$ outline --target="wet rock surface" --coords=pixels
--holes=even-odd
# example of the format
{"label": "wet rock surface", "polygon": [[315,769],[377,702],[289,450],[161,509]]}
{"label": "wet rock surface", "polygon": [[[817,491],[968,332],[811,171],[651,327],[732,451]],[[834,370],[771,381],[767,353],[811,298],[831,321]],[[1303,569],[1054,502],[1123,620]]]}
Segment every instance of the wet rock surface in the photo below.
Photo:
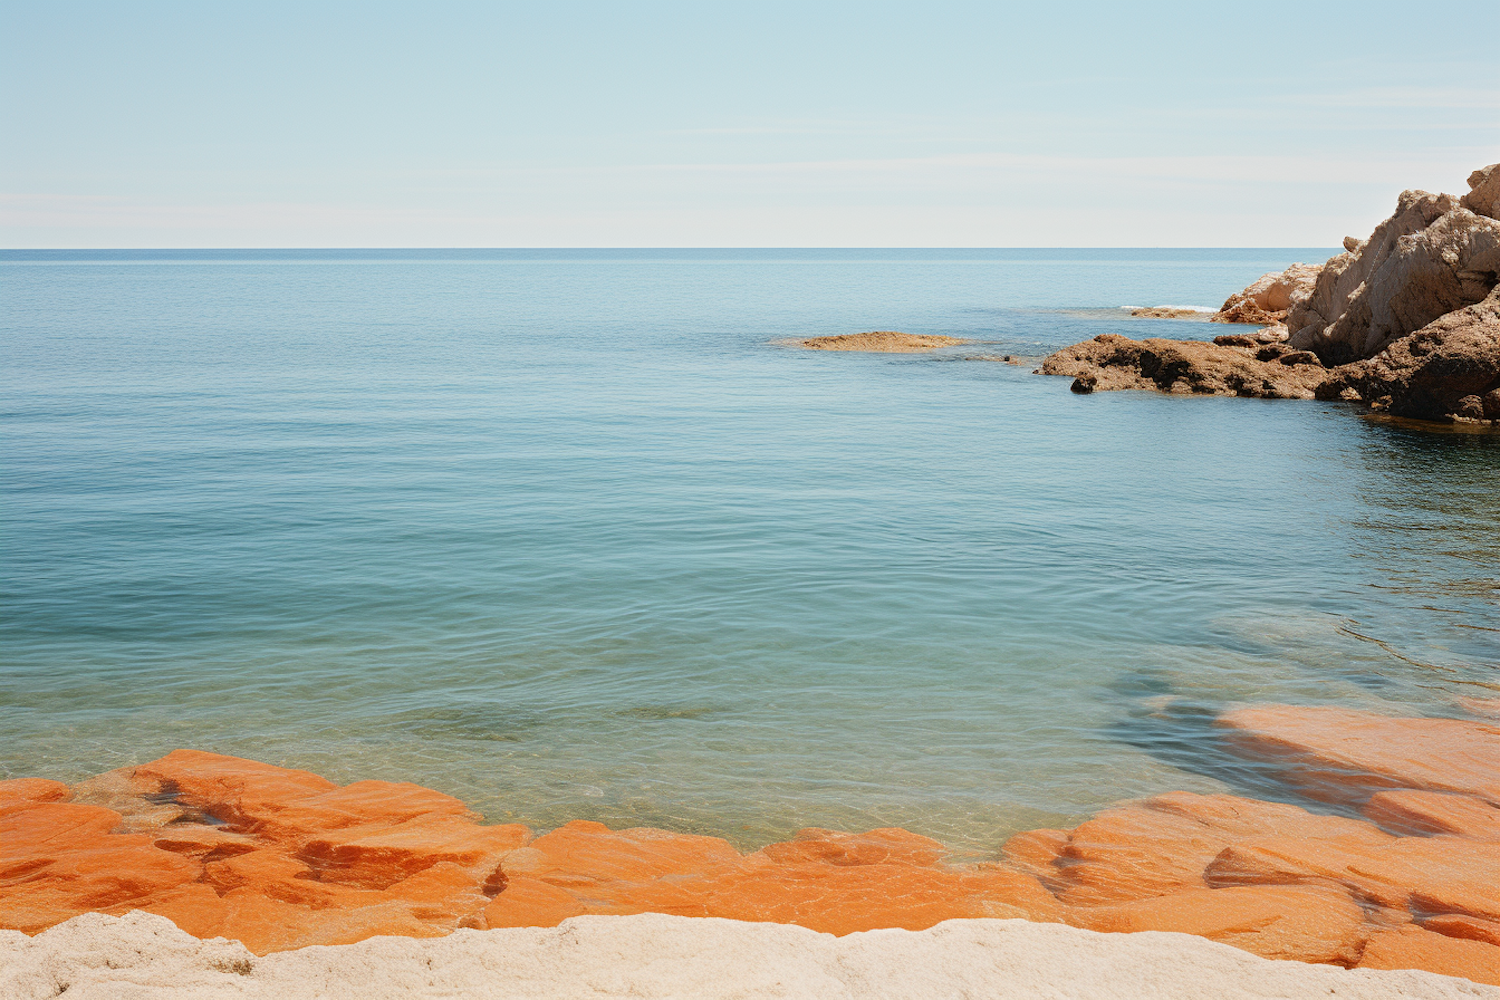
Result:
{"label": "wet rock surface", "polygon": [[880,928],[921,930],[954,918],[1017,917],[1109,932],[1168,930],[1198,935],[1268,957],[1376,968],[1416,968],[1500,984],[1500,768],[1500,726],[1454,719],[1397,719],[1329,707],[1261,706],[1227,713],[1219,722],[1245,754],[1274,761],[1312,801],[1338,801],[1363,819],[1230,795],[1172,793],[1115,807],[1070,830],[1036,830],[1010,838],[991,862],[953,863],[942,843],[898,828],[854,833],[814,829],[745,855],[720,838],[577,821],[537,837],[521,825],[485,826],[450,796],[410,784],[365,780],[342,788],[307,772],[188,750],[71,786],[30,777],[0,784],[0,925],[34,934],[83,913],[154,912],[199,938],[228,937],[261,954],[387,935],[433,938],[462,928],[549,927],[579,915],[655,913],[792,924],[840,935]]}

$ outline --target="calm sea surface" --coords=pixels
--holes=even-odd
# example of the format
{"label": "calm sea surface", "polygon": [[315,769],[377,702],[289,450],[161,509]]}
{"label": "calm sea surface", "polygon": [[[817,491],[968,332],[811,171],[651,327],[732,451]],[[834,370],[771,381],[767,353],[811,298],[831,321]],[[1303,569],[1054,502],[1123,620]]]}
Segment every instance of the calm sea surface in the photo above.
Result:
{"label": "calm sea surface", "polygon": [[[337,779],[403,778],[459,795],[491,818],[549,827],[575,817],[716,833],[752,847],[804,827],[907,826],[969,851],[992,851],[1011,830],[1067,823],[1120,798],[1179,788],[1284,796],[1271,777],[1221,755],[1207,720],[1239,702],[1334,703],[1401,714],[1461,715],[1457,697],[1496,695],[1500,660],[1500,435],[1419,432],[1363,419],[1344,405],[1114,393],[1080,397],[1030,369],[1048,350],[1104,332],[1208,338],[1222,327],[1128,319],[1121,305],[1216,304],[1261,273],[1331,250],[636,251],[0,252],[0,546],[0,774],[77,778],[188,746],[308,768]],[[928,356],[805,352],[777,340],[870,329],[953,335],[979,342]],[[1023,354],[1023,367],[976,358]]]}

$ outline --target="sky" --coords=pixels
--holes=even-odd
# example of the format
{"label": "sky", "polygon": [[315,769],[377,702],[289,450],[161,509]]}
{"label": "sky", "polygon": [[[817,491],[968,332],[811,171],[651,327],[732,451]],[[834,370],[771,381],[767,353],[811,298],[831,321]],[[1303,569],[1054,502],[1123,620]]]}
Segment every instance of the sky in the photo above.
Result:
{"label": "sky", "polygon": [[1239,4],[760,2],[335,3],[0,0],[0,246],[12,248],[198,247],[1187,246],[1330,247],[1379,223],[1404,187],[1463,192],[1469,171],[1500,159],[1500,8],[1491,1],[1428,4],[1321,2]]}

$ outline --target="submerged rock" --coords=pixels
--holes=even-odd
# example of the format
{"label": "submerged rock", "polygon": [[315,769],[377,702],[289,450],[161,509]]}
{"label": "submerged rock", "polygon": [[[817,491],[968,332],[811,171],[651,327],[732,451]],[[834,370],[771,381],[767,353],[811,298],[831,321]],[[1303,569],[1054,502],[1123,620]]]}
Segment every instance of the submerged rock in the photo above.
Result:
{"label": "submerged rock", "polygon": [[1136,318],[1206,320],[1211,314],[1206,314],[1200,309],[1164,306],[1135,308],[1131,310],[1130,315]]}
{"label": "submerged rock", "polygon": [[873,331],[864,333],[808,338],[797,343],[804,348],[815,350],[893,353],[919,353],[968,342],[961,338],[933,335],[915,335],[892,331]]}
{"label": "submerged rock", "polygon": [[1252,755],[1285,764],[1285,776],[1318,800],[1359,802],[1383,788],[1409,788],[1472,795],[1500,808],[1500,725],[1458,719],[1398,718],[1330,706],[1271,705],[1232,710],[1218,720],[1238,747]]}

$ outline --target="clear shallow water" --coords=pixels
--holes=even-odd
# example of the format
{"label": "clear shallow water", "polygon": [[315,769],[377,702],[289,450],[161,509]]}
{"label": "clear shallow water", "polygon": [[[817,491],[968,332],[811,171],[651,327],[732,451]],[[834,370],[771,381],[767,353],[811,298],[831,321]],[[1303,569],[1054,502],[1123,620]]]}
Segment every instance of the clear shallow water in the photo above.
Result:
{"label": "clear shallow water", "polygon": [[[1126,318],[1120,304],[1216,303],[1264,271],[1329,255],[1324,250],[1084,251],[439,251],[0,253],[3,431],[0,647],[0,774],[75,778],[189,746],[309,768],[340,780],[409,779],[465,798],[490,817],[549,827],[575,817],[719,833],[751,847],[807,826],[906,826],[970,851],[991,851],[1012,830],[1067,823],[1120,798],[1177,788],[1283,795],[1271,777],[1218,756],[1203,720],[1244,701],[1330,702],[1406,714],[1460,714],[1455,697],[1495,694],[1500,665],[1500,436],[1423,433],[1362,419],[1341,405],[1111,393],[1076,398],[1063,381],[973,356],[1041,353],[1102,332],[1211,337],[1217,327]],[[883,327],[984,341],[929,356],[803,352],[775,340]]]}

